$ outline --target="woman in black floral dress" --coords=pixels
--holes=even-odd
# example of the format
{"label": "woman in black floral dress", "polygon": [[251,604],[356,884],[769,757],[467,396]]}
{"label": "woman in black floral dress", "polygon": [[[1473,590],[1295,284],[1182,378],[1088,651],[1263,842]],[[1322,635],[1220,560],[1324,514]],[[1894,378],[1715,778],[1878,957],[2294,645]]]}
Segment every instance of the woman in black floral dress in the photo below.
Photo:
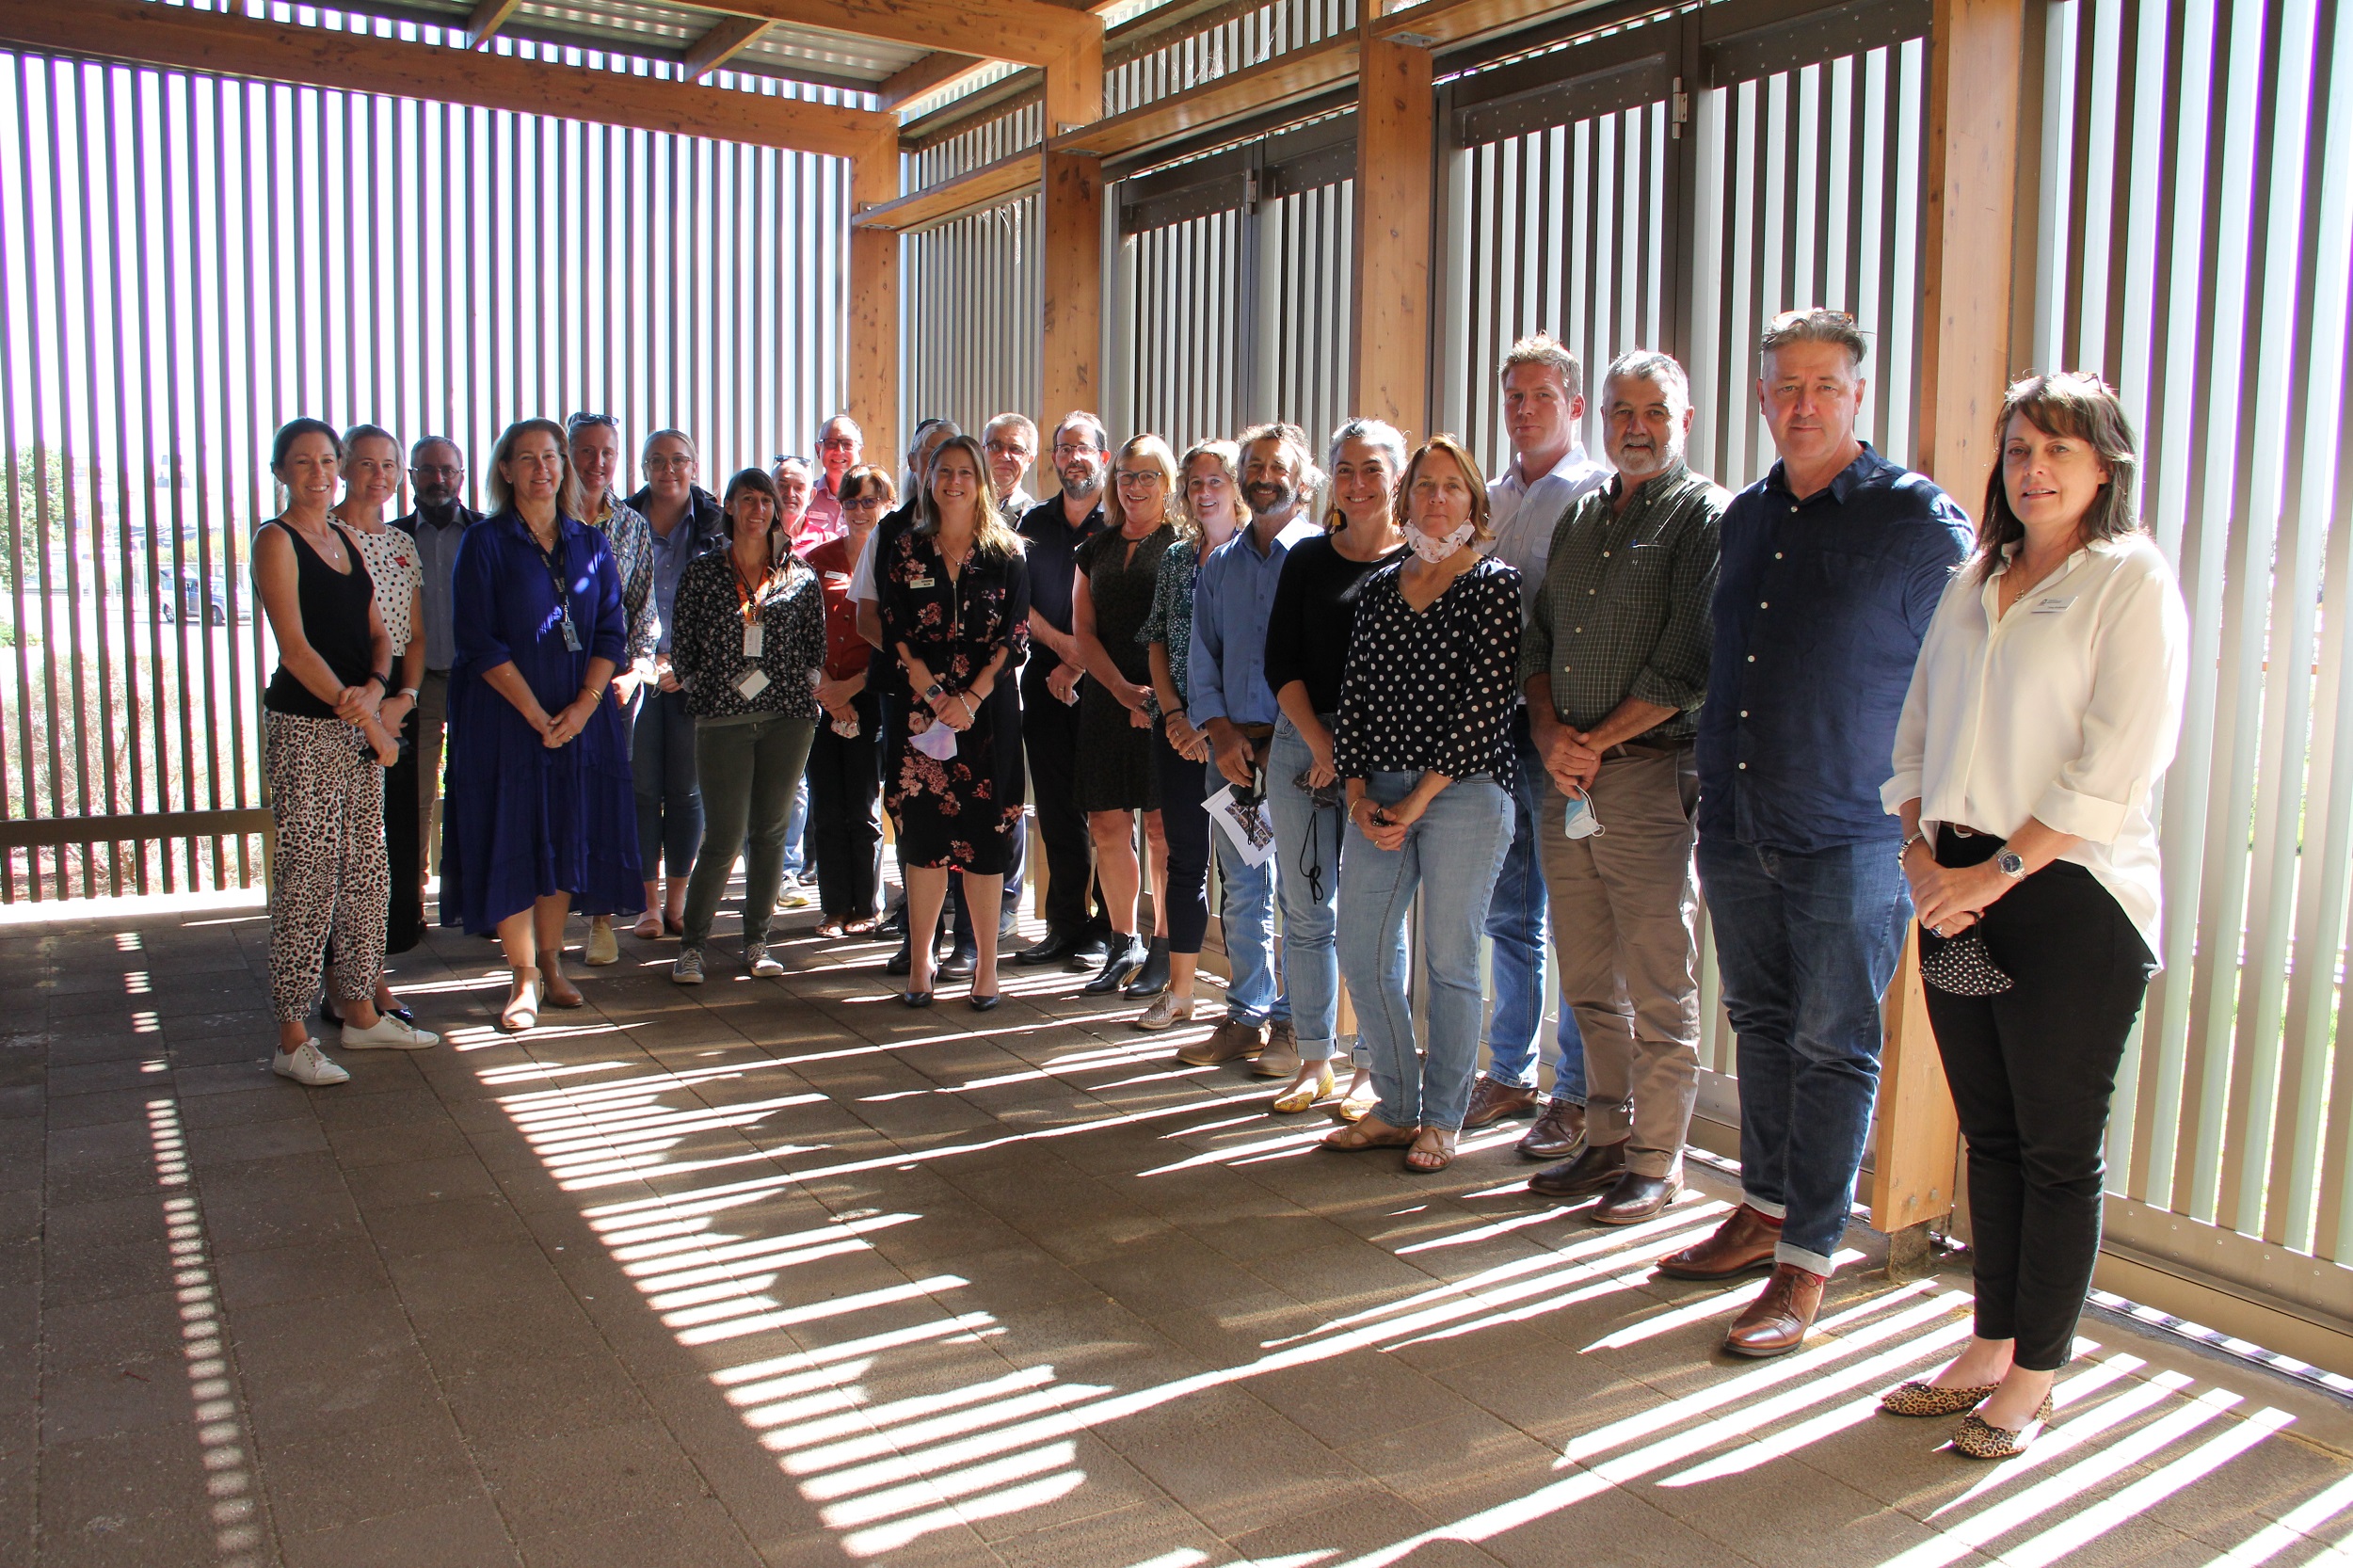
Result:
{"label": "woman in black floral dress", "polygon": [[[907,696],[888,740],[885,797],[901,846],[914,931],[935,929],[952,869],[966,877],[965,897],[973,909],[998,908],[1024,793],[1019,713],[1015,670],[1026,647],[1030,589],[1021,544],[990,505],[986,458],[977,440],[959,435],[936,450],[910,527],[880,540],[874,576],[885,652],[897,656]],[[979,954],[968,1000],[976,1011],[992,1009],[999,1001],[996,921],[976,921]],[[914,947],[905,1002],[918,1007],[931,1003],[932,960],[929,943]],[[925,734],[942,728],[954,738],[945,756],[941,738]]]}

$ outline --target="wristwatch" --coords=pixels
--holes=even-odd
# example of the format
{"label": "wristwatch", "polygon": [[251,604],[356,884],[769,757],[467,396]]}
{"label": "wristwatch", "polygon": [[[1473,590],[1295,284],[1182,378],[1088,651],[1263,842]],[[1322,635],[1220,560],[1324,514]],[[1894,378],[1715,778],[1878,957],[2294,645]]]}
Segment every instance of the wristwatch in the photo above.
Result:
{"label": "wristwatch", "polygon": [[926,701],[936,700],[943,695],[944,687],[935,679],[926,688],[922,695]]}
{"label": "wristwatch", "polygon": [[419,698],[420,689],[414,686],[403,687],[398,695],[413,702]]}
{"label": "wristwatch", "polygon": [[2023,880],[2026,873],[2022,857],[2012,851],[2005,848],[1994,856],[1994,864],[2001,873],[2014,882]]}

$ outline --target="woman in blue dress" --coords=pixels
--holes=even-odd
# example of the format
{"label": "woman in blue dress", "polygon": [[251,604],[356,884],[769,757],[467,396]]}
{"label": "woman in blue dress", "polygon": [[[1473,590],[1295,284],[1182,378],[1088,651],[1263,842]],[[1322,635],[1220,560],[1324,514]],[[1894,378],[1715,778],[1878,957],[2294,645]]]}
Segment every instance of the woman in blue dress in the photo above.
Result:
{"label": "woman in blue dress", "polygon": [[453,606],[457,658],[451,673],[440,920],[501,939],[514,980],[499,1026],[512,1032],[533,1027],[540,1004],[579,1007],[584,1000],[560,970],[564,923],[572,906],[590,916],[636,913],[643,902],[627,735],[619,711],[601,699],[625,656],[628,629],[616,569],[604,535],[567,515],[573,487],[562,427],[543,418],[512,424],[496,445],[488,483],[494,514],[466,533],[456,562]]}

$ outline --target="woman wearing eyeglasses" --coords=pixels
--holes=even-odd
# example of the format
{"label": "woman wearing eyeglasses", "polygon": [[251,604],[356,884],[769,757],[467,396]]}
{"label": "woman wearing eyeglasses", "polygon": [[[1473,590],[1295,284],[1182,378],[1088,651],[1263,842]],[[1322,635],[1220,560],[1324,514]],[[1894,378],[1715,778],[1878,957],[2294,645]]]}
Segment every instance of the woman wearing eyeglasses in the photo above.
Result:
{"label": "woman wearing eyeglasses", "polygon": [[810,552],[808,563],[819,575],[826,605],[826,648],[824,675],[815,696],[825,716],[817,728],[808,763],[810,846],[817,867],[821,906],[820,936],[870,936],[880,922],[882,830],[878,811],[881,773],[881,726],[878,693],[869,678],[874,652],[857,628],[857,603],[851,591],[856,566],[879,520],[897,502],[889,474],[880,467],[860,464],[846,470],[838,481],[839,517],[846,531]]}

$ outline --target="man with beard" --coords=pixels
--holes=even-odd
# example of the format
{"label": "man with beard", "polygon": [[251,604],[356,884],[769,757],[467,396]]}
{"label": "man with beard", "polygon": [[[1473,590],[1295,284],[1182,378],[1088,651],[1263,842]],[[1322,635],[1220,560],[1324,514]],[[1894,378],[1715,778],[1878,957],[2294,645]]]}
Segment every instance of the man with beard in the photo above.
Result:
{"label": "man with beard", "polygon": [[1083,671],[1071,620],[1077,550],[1106,527],[1103,501],[1110,456],[1106,429],[1093,413],[1074,410],[1055,428],[1051,454],[1062,493],[1030,508],[1016,528],[1028,545],[1031,649],[1021,673],[1023,729],[1032,803],[1048,874],[1045,936],[1014,955],[1020,965],[1066,964],[1075,970],[1097,968],[1109,955],[1109,922],[1099,909],[1090,923],[1091,839],[1085,816],[1076,806],[1074,792],[1080,738],[1076,688]]}
{"label": "man with beard", "polygon": [[460,503],[466,481],[466,460],[454,440],[430,435],[411,445],[409,472],[417,509],[394,523],[416,538],[422,576],[423,631],[425,642],[425,667],[417,699],[414,750],[417,763],[420,863],[412,870],[421,880],[429,872],[440,839],[436,822],[446,720],[449,673],[456,657],[452,605],[456,560],[464,533],[482,517]]}
{"label": "man with beard", "polygon": [[[1323,535],[1303,504],[1321,481],[1305,433],[1293,424],[1261,424],[1241,437],[1242,497],[1251,514],[1251,523],[1206,557],[1195,581],[1188,715],[1208,733],[1212,748],[1209,783],[1212,792],[1230,784],[1238,794],[1262,795],[1264,768],[1279,708],[1265,674],[1266,634],[1283,567],[1292,547]],[[1288,995],[1276,971],[1272,936],[1275,863],[1249,866],[1223,830],[1212,833],[1222,885],[1221,927],[1231,971],[1227,1018],[1208,1039],[1179,1050],[1178,1061],[1194,1066],[1256,1057],[1259,1076],[1289,1078],[1298,1073],[1299,1058]]]}
{"label": "man with beard", "polygon": [[1692,408],[1683,367],[1663,353],[1635,350],[1613,362],[1601,387],[1606,449],[1617,474],[1577,502],[1554,531],[1545,577],[1524,631],[1520,671],[1534,742],[1548,773],[1536,820],[1563,1008],[1577,1013],[1587,1088],[1585,1150],[1532,1178],[1531,1190],[1547,1196],[1602,1195],[1586,1218],[1623,1225],[1656,1217],[1680,1191],[1681,1154],[1698,1086],[1700,1022],[1692,856],[1698,781],[1692,744],[1707,677],[1721,520],[1731,496],[1685,466]]}

